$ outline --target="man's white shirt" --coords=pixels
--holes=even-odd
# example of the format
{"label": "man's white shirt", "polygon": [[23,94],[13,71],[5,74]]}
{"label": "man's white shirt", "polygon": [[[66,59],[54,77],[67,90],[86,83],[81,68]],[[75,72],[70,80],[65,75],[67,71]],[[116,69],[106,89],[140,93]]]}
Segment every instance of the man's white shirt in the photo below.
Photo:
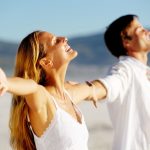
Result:
{"label": "man's white shirt", "polygon": [[113,150],[150,150],[150,68],[141,62],[136,59],[132,57],[126,56],[121,56],[118,63],[112,67],[108,74],[105,78],[99,79],[104,85],[107,90],[107,95],[106,100],[108,104],[108,108],[110,115],[111,120],[114,128],[114,135]]}

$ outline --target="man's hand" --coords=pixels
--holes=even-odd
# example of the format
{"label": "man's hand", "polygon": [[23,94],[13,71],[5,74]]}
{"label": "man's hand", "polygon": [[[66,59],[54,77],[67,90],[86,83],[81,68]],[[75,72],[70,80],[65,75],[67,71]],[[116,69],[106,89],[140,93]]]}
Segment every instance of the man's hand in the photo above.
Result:
{"label": "man's hand", "polygon": [[0,68],[0,96],[2,96],[8,89],[8,84],[6,76],[3,70]]}

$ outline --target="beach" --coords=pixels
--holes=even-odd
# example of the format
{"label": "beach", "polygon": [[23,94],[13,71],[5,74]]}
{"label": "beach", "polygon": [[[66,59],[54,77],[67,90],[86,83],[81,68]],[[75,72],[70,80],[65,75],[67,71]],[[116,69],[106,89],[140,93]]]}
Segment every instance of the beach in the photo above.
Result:
{"label": "beach", "polygon": [[0,131],[0,150],[11,150],[9,142],[9,124],[8,126],[9,118],[10,107],[11,101],[11,95],[7,93],[8,94],[3,95],[5,96],[0,97],[0,126],[1,124]]}
{"label": "beach", "polygon": [[[112,143],[113,137],[113,131],[108,112],[107,107],[105,102],[98,102],[98,108],[95,108],[92,102],[83,101],[79,106],[85,118],[86,123],[89,131],[89,143],[88,141],[89,150],[111,150]],[[1,126],[0,131],[0,150],[11,150],[9,143],[9,124],[8,126],[9,119],[9,115],[11,100],[11,95],[7,93],[3,95],[5,96],[0,97],[0,122]],[[80,69],[78,67],[78,75],[81,74],[79,78],[77,80],[77,75],[74,75],[77,73],[77,69],[72,67],[71,67],[69,71],[69,75],[67,76],[68,80],[72,80],[82,82],[85,80],[89,80],[98,77],[98,76],[102,76],[106,73],[106,70],[101,68],[101,70],[99,71],[99,68],[93,67],[89,72],[89,68],[85,67]],[[102,73],[99,75],[99,72]]]}

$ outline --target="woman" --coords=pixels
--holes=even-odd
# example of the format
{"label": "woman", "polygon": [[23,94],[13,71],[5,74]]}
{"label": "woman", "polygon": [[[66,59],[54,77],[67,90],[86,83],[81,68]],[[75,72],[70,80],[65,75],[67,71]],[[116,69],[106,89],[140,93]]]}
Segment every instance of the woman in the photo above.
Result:
{"label": "woman", "polygon": [[[50,33],[42,31],[37,31],[30,34],[24,38],[19,47],[18,52],[16,58],[15,77],[11,78],[6,78],[4,73],[1,69],[0,78],[0,93],[7,91],[13,94],[11,109],[10,122],[9,122],[11,134],[10,138],[12,149],[19,150],[35,150],[33,149],[42,150],[87,150],[88,132],[84,120],[82,113],[79,110],[76,105],[82,99],[92,98],[93,94],[92,87],[85,84],[72,88],[67,83],[65,86],[65,76],[68,66],[69,62],[77,56],[77,52],[69,46],[65,37],[57,37]],[[82,92],[79,91],[82,87]]]}

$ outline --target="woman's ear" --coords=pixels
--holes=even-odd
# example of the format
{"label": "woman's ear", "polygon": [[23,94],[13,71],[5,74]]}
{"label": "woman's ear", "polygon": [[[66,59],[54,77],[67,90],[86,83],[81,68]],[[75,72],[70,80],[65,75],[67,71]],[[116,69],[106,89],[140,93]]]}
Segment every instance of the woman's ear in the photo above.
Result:
{"label": "woman's ear", "polygon": [[47,67],[51,67],[52,68],[53,67],[53,63],[50,59],[44,58],[42,58],[39,62],[42,67],[46,69]]}

